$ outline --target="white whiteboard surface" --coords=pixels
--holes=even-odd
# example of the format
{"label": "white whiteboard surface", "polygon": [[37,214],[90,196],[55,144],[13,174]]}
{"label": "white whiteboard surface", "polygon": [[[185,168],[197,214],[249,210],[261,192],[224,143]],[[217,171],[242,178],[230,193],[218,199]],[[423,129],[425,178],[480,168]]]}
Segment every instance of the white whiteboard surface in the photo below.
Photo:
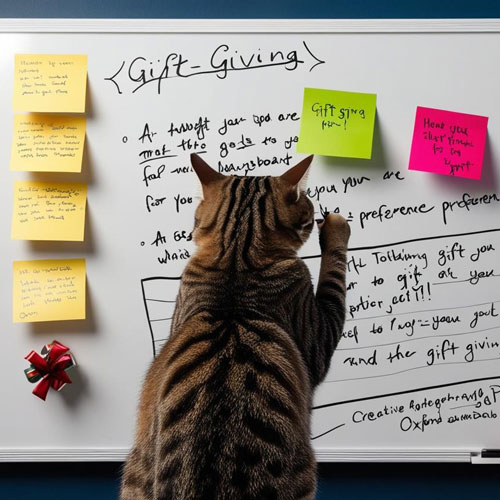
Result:
{"label": "white whiteboard surface", "polygon": [[[377,93],[377,113],[372,160],[315,157],[308,180],[312,202],[351,216],[349,282],[356,282],[348,292],[348,322],[326,380],[316,392],[312,431],[313,443],[319,460],[465,461],[484,448],[500,448],[500,291],[500,216],[499,190],[500,119],[499,68],[494,59],[500,50],[500,23],[496,21],[290,21],[206,21],[152,22],[4,20],[0,30],[0,119],[1,259],[0,320],[3,348],[0,430],[0,460],[122,460],[131,446],[137,401],[144,372],[168,333],[170,312],[185,260],[160,260],[193,252],[192,243],[178,237],[191,231],[195,202],[177,205],[175,200],[193,196],[195,180],[188,167],[190,152],[206,151],[204,158],[214,166],[252,175],[278,175],[301,158],[289,141],[297,133],[304,86]],[[8,168],[13,124],[12,97],[14,53],[79,53],[88,55],[87,137],[82,175],[11,173]],[[416,105],[490,116],[482,181],[468,181],[406,170]],[[85,257],[87,265],[87,319],[83,321],[12,324],[12,264],[14,260]],[[10,241],[13,180],[32,179],[88,181],[88,206],[84,243]],[[51,391],[45,403],[34,397],[24,375],[24,355],[56,338],[71,348],[80,366],[71,373],[75,383],[59,393]],[[428,214],[360,222],[361,212],[424,204],[433,208]],[[317,277],[319,249],[315,233],[300,253]],[[396,289],[417,266],[421,275],[409,295]],[[182,123],[201,123],[209,128],[177,133]],[[155,173],[164,164],[159,178],[144,182],[144,167]],[[245,119],[224,133],[224,119]],[[147,149],[159,149],[158,159],[144,162]],[[147,196],[165,200],[147,212]],[[348,177],[366,178],[360,185],[344,187]],[[462,256],[446,254],[454,245],[463,247]],[[466,196],[491,202],[466,205]],[[155,135],[141,142],[146,124]],[[223,142],[236,144],[224,158]],[[156,80],[168,61],[168,78]],[[474,252],[481,246],[489,249],[474,261]],[[140,86],[141,69],[147,73],[154,71]],[[469,273],[485,272],[476,284]],[[436,323],[436,317],[448,317],[452,324]],[[403,180],[383,178],[399,171]],[[276,157],[281,164],[260,166]],[[252,146],[238,149],[241,138]],[[400,346],[398,359],[387,360]],[[384,282],[372,285],[375,276]],[[474,324],[475,313],[483,313]]]}

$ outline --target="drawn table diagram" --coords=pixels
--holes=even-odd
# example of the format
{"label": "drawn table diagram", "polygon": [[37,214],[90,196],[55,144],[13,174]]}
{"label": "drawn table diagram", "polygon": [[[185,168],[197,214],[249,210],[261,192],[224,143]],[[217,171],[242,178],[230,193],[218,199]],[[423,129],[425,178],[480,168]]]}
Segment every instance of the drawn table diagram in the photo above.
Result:
{"label": "drawn table diagram", "polygon": [[[373,246],[350,248],[348,258],[346,320],[339,345],[334,355],[331,369],[316,395],[314,410],[334,412],[340,407],[355,408],[362,404],[428,393],[438,390],[452,390],[460,386],[500,380],[500,372],[497,367],[500,356],[500,296],[491,297],[491,283],[499,277],[496,248],[500,247],[500,229],[422,238]],[[153,351],[155,356],[168,338],[180,277],[152,277],[141,280]],[[446,414],[450,422],[478,405],[476,401],[461,402],[459,396],[448,396],[449,401],[442,403],[436,421]],[[347,422],[333,423],[329,419],[314,428],[312,439],[318,439],[346,426]],[[317,276],[320,255],[302,257],[310,267],[312,276]],[[454,300],[456,287],[462,288],[460,304]],[[464,287],[471,287],[472,293],[463,293]],[[358,418],[359,410],[353,410],[353,419]],[[469,297],[469,302],[463,303],[463,296]],[[456,369],[463,366],[458,377]]]}

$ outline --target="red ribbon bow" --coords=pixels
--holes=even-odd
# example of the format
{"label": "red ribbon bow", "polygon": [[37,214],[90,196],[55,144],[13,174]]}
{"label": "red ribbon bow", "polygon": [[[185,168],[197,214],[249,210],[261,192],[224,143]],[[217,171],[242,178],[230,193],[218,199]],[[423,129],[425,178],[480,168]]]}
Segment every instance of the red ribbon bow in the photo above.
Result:
{"label": "red ribbon bow", "polygon": [[48,352],[44,358],[36,352],[32,350],[25,358],[34,368],[33,375],[41,377],[40,381],[34,388],[33,393],[44,401],[51,386],[54,390],[59,390],[67,383],[71,383],[71,379],[67,374],[65,370],[74,364],[72,357],[68,352],[69,348],[54,340],[54,342],[45,347]]}

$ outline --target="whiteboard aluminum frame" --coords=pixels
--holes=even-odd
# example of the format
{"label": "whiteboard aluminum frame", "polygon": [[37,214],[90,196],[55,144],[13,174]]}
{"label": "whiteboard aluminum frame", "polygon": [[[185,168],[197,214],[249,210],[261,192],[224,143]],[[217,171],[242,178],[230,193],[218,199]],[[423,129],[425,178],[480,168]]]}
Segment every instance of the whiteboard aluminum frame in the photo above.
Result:
{"label": "whiteboard aluminum frame", "polygon": [[[333,452],[329,450],[315,450],[317,462],[359,462],[382,463],[409,462],[414,463],[419,462],[423,463],[460,462],[471,462],[471,452],[467,450],[400,450],[365,450],[361,449],[355,450],[338,450]],[[0,449],[0,462],[121,462],[125,460],[129,450],[125,448],[98,448],[56,449]]]}
{"label": "whiteboard aluminum frame", "polygon": [[25,19],[14,18],[12,19],[0,19],[0,33],[172,33],[317,33],[321,34],[333,33],[500,33],[500,19],[340,19]]}
{"label": "whiteboard aluminum frame", "polygon": [[[237,34],[262,33],[316,33],[320,34],[335,33],[355,34],[380,33],[500,33],[500,19],[301,19],[33,19],[0,19],[0,33],[114,33],[135,34],[170,33],[233,33]],[[431,450],[427,449],[417,450],[390,449],[384,450],[320,450],[315,450],[317,462],[470,462],[478,452],[473,450]],[[67,448],[61,449],[31,448],[0,448],[0,462],[121,462],[127,457],[128,448]]]}

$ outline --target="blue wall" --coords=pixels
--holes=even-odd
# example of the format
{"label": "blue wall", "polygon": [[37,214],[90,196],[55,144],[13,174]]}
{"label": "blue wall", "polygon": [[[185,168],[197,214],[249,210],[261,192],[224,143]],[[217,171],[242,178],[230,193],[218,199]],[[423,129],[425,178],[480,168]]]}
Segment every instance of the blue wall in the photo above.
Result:
{"label": "blue wall", "polygon": [[[0,17],[57,18],[240,18],[461,18],[500,17],[500,3],[496,0],[424,0],[409,2],[402,0],[353,0],[349,1],[319,0],[315,2],[300,0],[250,0],[240,3],[221,0],[184,0],[176,2],[161,0],[138,1],[130,0],[53,0],[49,2],[37,0],[0,0]],[[487,500],[500,499],[500,468],[496,466],[474,466],[467,464],[321,464],[318,500],[349,500],[364,499],[407,500],[420,499],[433,500],[449,498],[458,499],[480,498]],[[61,499],[82,500],[112,500],[117,498],[120,464],[0,464],[0,500],[57,500]]]}
{"label": "blue wall", "polygon": [[52,0],[1,0],[0,5],[0,17],[59,18],[170,18],[399,18],[465,18],[500,17],[500,2],[496,0],[374,0],[318,0],[314,2],[307,0],[249,0],[245,1],[211,0],[185,0],[179,1],[157,0]]}
{"label": "blue wall", "polygon": [[[321,464],[319,490],[317,500],[356,500],[360,499],[409,500],[479,499],[484,500],[500,499],[500,476],[498,466],[474,466],[466,464]],[[118,493],[120,464],[85,464],[4,464],[0,466],[0,499],[7,500],[115,500]]]}

